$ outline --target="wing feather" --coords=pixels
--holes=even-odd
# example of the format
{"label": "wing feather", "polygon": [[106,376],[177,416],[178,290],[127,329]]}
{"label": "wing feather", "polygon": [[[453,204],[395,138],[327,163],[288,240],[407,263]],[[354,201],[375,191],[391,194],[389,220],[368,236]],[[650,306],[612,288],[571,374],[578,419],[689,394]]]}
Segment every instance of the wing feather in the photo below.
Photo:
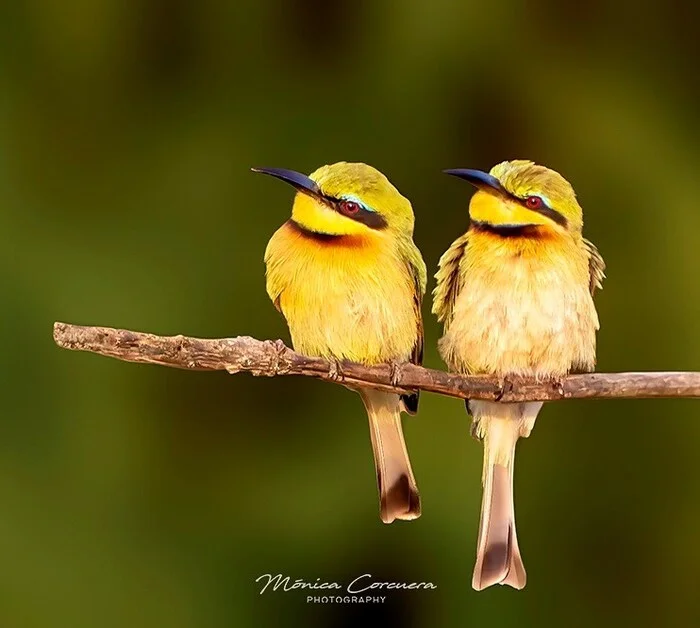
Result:
{"label": "wing feather", "polygon": [[[408,269],[412,278],[414,286],[414,296],[413,301],[417,327],[416,328],[416,339],[409,362],[420,366],[423,362],[424,344],[424,326],[422,314],[422,302],[425,291],[426,283],[426,271],[424,263],[419,253],[417,259],[408,261]],[[410,414],[417,414],[420,392],[419,390],[414,393],[400,396],[405,410]]]}
{"label": "wing feather", "polygon": [[455,302],[461,288],[460,267],[469,239],[469,231],[456,239],[439,260],[438,270],[435,276],[437,284],[433,292],[433,302],[432,311],[437,317],[439,322],[443,322],[446,329],[451,324]]}
{"label": "wing feather", "polygon": [[596,289],[602,289],[602,283],[606,276],[604,270],[605,272],[606,265],[596,246],[584,237],[583,242],[585,248],[588,253],[589,257],[590,287],[590,291],[592,295],[595,293]]}

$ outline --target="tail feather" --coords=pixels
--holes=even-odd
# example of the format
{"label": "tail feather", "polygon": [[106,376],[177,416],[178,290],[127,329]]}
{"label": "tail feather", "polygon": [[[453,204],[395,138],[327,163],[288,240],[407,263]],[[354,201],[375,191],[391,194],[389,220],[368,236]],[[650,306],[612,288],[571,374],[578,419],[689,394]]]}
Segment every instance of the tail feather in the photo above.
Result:
{"label": "tail feather", "polygon": [[368,413],[380,501],[380,518],[385,523],[391,523],[396,519],[410,520],[418,518],[421,513],[420,497],[410,463],[402,429],[400,399],[398,395],[376,391],[362,391],[362,397]]}
{"label": "tail feather", "polygon": [[485,402],[472,402],[474,417],[478,424],[478,431],[484,442],[483,492],[476,561],[472,583],[474,589],[481,590],[495,584],[505,584],[521,590],[526,585],[526,573],[518,545],[516,530],[513,491],[513,474],[516,443],[520,436],[529,434],[541,404],[496,404]]}
{"label": "tail feather", "polygon": [[472,584],[474,589],[481,590],[495,584],[508,584],[517,589],[524,588],[526,581],[526,574],[518,546],[512,497],[512,464],[509,468],[499,464],[494,464],[487,470],[488,478],[484,488],[477,554]]}

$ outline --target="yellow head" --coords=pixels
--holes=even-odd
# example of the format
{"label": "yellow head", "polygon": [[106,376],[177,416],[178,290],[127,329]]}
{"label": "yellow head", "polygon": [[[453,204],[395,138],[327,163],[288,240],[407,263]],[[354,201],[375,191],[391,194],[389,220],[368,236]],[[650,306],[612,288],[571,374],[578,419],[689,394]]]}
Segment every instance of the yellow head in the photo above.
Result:
{"label": "yellow head", "polygon": [[471,220],[480,224],[504,229],[534,226],[580,233],[583,225],[582,210],[576,199],[575,193],[570,183],[555,171],[526,160],[505,161],[493,167],[489,173],[476,170],[448,170],[444,172],[467,180],[479,189],[471,199],[469,210]]}
{"label": "yellow head", "polygon": [[402,196],[383,174],[374,168],[362,163],[339,163],[323,166],[308,176],[290,170],[267,168],[253,169],[253,171],[271,175],[288,182],[298,190],[292,210],[292,220],[305,230],[324,235],[342,236],[347,235],[387,234],[413,236],[414,218],[410,202]]}

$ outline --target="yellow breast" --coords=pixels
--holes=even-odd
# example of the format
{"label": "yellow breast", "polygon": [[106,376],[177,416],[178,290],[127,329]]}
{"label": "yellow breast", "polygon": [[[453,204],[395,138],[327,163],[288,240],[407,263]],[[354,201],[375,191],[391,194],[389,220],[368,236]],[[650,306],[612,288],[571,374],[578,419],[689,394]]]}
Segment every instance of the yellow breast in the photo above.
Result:
{"label": "yellow breast", "polygon": [[463,372],[551,376],[564,374],[573,369],[592,370],[595,360],[595,333],[599,326],[598,319],[589,288],[588,257],[583,247],[572,236],[551,234],[533,238],[505,238],[492,233],[473,231],[460,266],[460,291],[456,299],[451,323],[440,343],[440,353],[451,368]]}
{"label": "yellow breast", "polygon": [[295,349],[305,354],[351,360],[368,364],[385,362],[389,360],[407,360],[416,341],[417,327],[413,281],[407,269],[388,239],[380,235],[331,237],[325,238],[305,233],[289,221],[272,236],[266,252],[268,294],[283,313],[287,321]]}

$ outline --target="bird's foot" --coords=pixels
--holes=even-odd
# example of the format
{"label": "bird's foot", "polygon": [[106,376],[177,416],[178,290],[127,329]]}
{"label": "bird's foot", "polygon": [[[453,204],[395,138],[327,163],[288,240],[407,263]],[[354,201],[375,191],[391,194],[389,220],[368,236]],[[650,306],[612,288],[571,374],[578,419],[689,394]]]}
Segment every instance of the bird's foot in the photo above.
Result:
{"label": "bird's foot", "polygon": [[501,401],[505,395],[513,391],[514,386],[513,381],[506,375],[499,377],[499,390],[496,395],[495,400],[497,402]]}
{"label": "bird's foot", "polygon": [[329,364],[329,379],[336,382],[340,381],[344,381],[344,375],[343,368],[341,363],[338,359],[334,357],[328,358]]}
{"label": "bird's foot", "polygon": [[393,387],[398,387],[401,381],[403,373],[404,362],[401,362],[392,360],[389,362],[390,370],[390,382]]}
{"label": "bird's foot", "polygon": [[554,388],[561,397],[565,398],[564,381],[562,377],[555,377],[552,383]]}

